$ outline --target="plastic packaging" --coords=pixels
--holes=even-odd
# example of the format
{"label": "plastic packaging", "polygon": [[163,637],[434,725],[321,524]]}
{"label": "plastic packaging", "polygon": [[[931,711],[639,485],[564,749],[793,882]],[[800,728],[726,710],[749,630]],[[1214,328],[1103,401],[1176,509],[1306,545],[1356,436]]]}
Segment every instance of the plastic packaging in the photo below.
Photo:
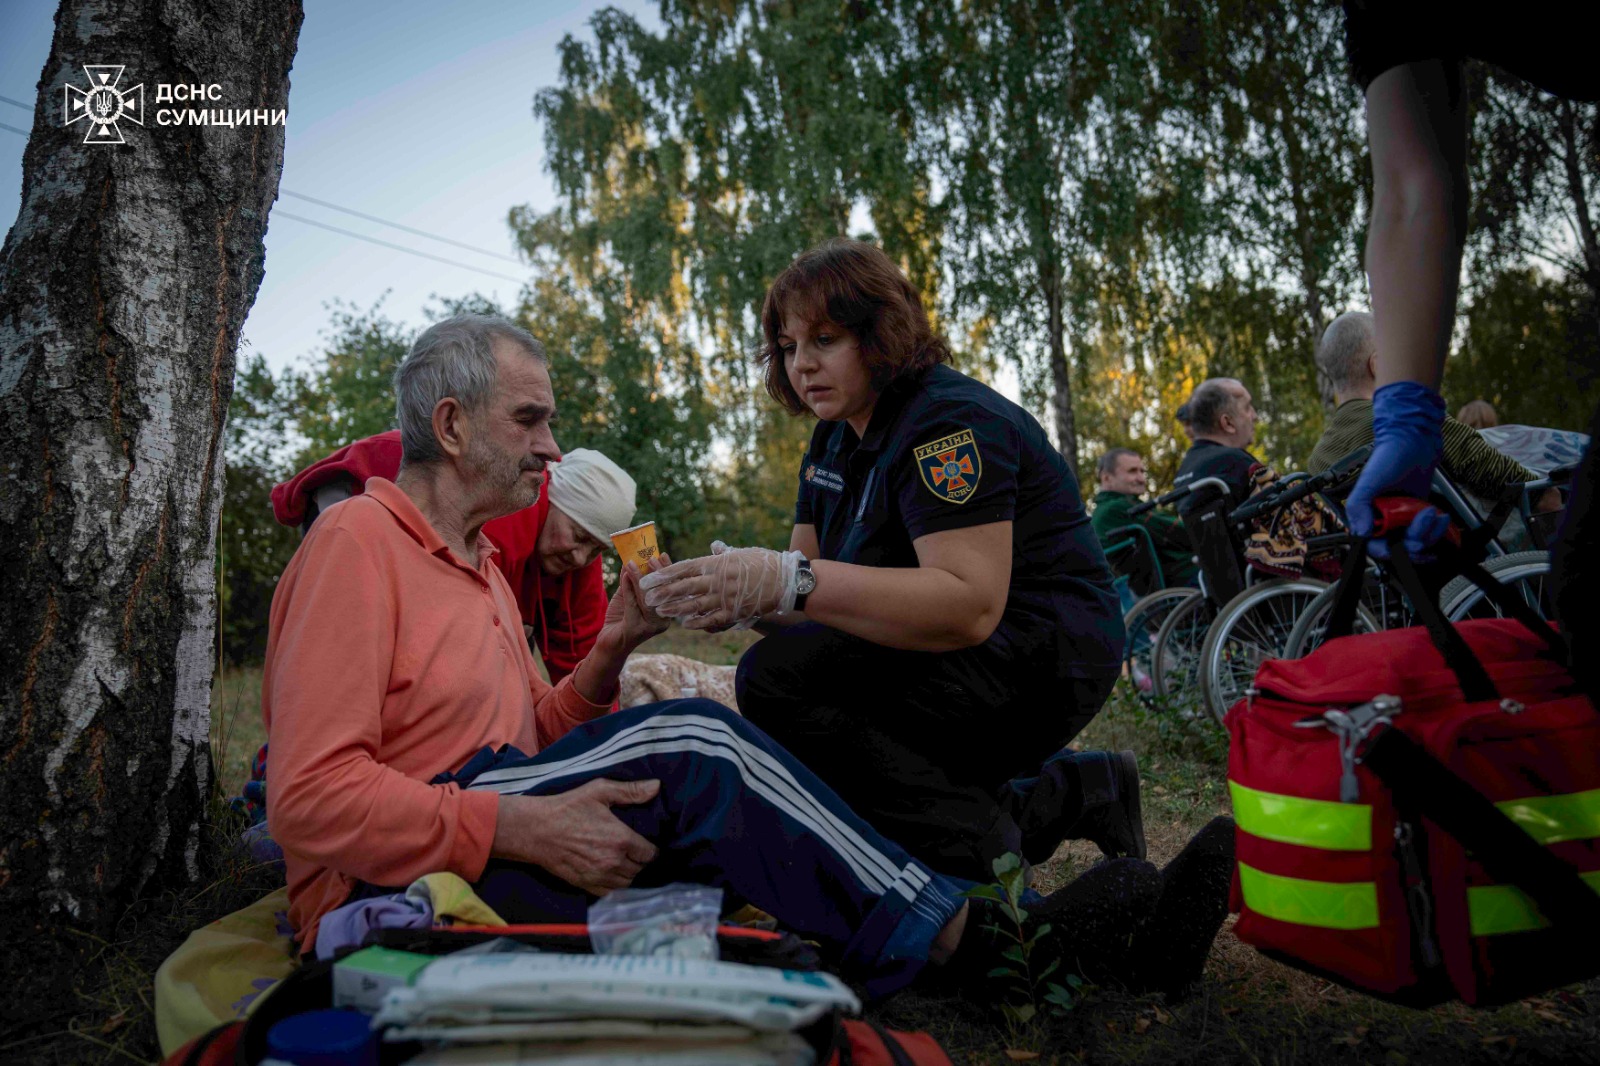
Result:
{"label": "plastic packaging", "polygon": [[712,960],[718,959],[716,933],[723,899],[723,889],[691,884],[675,884],[657,888],[615,890],[591,905],[588,912],[590,939],[596,955],[633,955]]}

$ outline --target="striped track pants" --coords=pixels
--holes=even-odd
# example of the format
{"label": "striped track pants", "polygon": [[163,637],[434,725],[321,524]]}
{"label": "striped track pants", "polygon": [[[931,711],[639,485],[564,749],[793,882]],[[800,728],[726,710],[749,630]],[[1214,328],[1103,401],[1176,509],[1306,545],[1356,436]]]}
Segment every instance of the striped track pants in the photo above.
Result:
{"label": "striped track pants", "polygon": [[[595,778],[661,781],[658,797],[646,805],[613,808],[623,821],[658,847],[659,855],[635,880],[640,888],[683,880],[715,886],[774,915],[787,928],[819,943],[845,974],[865,986],[868,995],[885,995],[906,985],[925,964],[932,940],[960,908],[966,883],[935,874],[857,816],[832,790],[769,737],[723,705],[698,698],[649,704],[609,715],[579,727],[532,758],[510,748],[481,751],[458,772],[438,777],[469,789],[532,795],[560,794]],[[509,921],[583,921],[589,900],[582,892],[533,866],[494,860],[476,886],[481,897]]]}

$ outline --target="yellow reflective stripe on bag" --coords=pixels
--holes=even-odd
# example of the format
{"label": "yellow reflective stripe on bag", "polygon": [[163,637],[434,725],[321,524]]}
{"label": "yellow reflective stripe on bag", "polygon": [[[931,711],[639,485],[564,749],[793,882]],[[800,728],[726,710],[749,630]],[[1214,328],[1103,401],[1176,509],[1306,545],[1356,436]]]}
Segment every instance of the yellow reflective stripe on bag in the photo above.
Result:
{"label": "yellow reflective stripe on bag", "polygon": [[[1471,934],[1475,936],[1489,936],[1544,928],[1549,924],[1530,897],[1520,889],[1508,885],[1475,886],[1468,889],[1468,900]],[[1592,890],[1600,895],[1600,871],[1580,874]]]}
{"label": "yellow reflective stripe on bag", "polygon": [[1267,873],[1240,862],[1237,867],[1245,905],[1262,916],[1285,922],[1316,927],[1347,930],[1373,928],[1379,924],[1376,884],[1372,882],[1320,882]]}
{"label": "yellow reflective stripe on bag", "polygon": [[1547,844],[1600,837],[1600,789],[1583,792],[1532,797],[1496,803],[1497,807],[1541,844]]}
{"label": "yellow reflective stripe on bag", "polygon": [[1372,848],[1371,805],[1310,799],[1259,791],[1230,780],[1229,784],[1237,827],[1252,835],[1270,841],[1338,851],[1366,851]]}

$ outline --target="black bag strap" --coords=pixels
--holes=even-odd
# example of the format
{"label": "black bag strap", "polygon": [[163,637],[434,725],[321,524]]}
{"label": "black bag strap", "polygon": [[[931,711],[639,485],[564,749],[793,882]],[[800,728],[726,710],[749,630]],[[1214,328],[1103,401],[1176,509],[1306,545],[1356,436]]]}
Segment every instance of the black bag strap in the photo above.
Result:
{"label": "black bag strap", "polygon": [[1563,637],[1516,591],[1497,580],[1481,565],[1464,552],[1446,543],[1440,544],[1440,557],[1461,576],[1466,578],[1506,615],[1520,622],[1544,642],[1547,647],[1562,663],[1566,663],[1569,649]]}
{"label": "black bag strap", "polygon": [[[1475,701],[1499,698],[1497,690],[1480,663],[1424,585],[1414,563],[1397,534],[1390,542],[1392,567],[1416,615],[1458,679],[1466,700]],[[1559,662],[1567,663],[1567,643],[1516,591],[1498,582],[1463,550],[1443,540],[1434,549],[1441,562],[1455,574],[1466,578],[1506,615],[1518,621],[1541,639]],[[1367,552],[1366,541],[1356,540],[1346,558],[1326,631],[1328,638],[1349,635],[1353,630],[1364,581]]]}
{"label": "black bag strap", "polygon": [[1397,807],[1419,811],[1473,853],[1493,879],[1519,887],[1531,897],[1545,917],[1569,935],[1600,940],[1600,898],[1572,866],[1540,844],[1470,784],[1399,729],[1390,727],[1374,734],[1365,746],[1360,759],[1390,789]]}
{"label": "black bag strap", "polygon": [[1352,541],[1350,549],[1345,558],[1326,632],[1327,639],[1352,635],[1363,586],[1368,552],[1366,539],[1357,538]]}
{"label": "black bag strap", "polygon": [[892,1060],[895,1066],[915,1066],[913,1059],[894,1034],[870,1019],[864,1019],[878,1037],[884,1048]]}
{"label": "black bag strap", "polygon": [[1499,699],[1499,693],[1482,665],[1453,625],[1447,620],[1422,581],[1411,558],[1400,542],[1391,543],[1391,564],[1412,606],[1414,613],[1427,629],[1432,640],[1457,678],[1465,699],[1469,702]]}
{"label": "black bag strap", "polygon": [[1497,537],[1512,511],[1516,509],[1523,495],[1523,486],[1519,483],[1507,483],[1489,513],[1477,528],[1466,531],[1462,536],[1462,546],[1471,558],[1478,560],[1483,558],[1489,542]]}

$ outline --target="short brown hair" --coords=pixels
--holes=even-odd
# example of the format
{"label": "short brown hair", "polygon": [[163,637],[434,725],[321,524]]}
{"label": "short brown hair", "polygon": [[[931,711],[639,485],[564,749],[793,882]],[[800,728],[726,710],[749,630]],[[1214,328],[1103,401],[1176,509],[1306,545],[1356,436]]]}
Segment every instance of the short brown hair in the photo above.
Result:
{"label": "short brown hair", "polygon": [[827,321],[850,330],[856,339],[874,391],[881,392],[894,380],[952,360],[945,338],[934,332],[915,286],[884,252],[871,244],[842,238],[830,240],[802,254],[775,279],[765,297],[761,318],[765,338],[756,360],[763,367],[765,389],[789,412],[802,415],[809,410],[790,384],[778,342],[786,312],[798,312],[808,321]]}
{"label": "short brown hair", "polygon": [[1142,459],[1138,451],[1124,447],[1115,447],[1106,452],[1097,463],[1097,477],[1103,477],[1115,475],[1119,468],[1121,457],[1130,456],[1136,459]]}
{"label": "short brown hair", "polygon": [[1499,423],[1498,414],[1493,406],[1485,400],[1477,399],[1466,403],[1455,416],[1458,421],[1478,430],[1497,427]]}

